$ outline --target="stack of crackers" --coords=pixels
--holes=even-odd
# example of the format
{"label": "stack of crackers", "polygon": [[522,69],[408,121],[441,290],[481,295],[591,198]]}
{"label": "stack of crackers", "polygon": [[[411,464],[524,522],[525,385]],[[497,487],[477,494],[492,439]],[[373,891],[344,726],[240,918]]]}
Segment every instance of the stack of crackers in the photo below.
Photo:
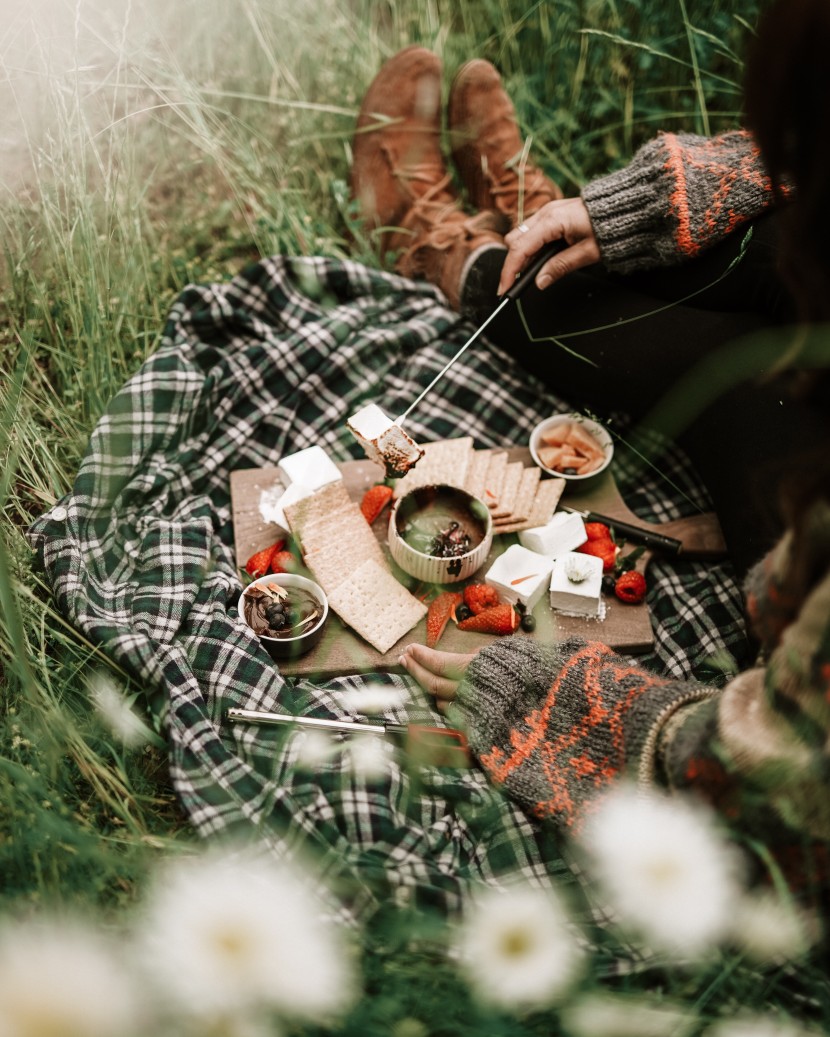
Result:
{"label": "stack of crackers", "polygon": [[380,653],[384,654],[426,614],[428,608],[410,593],[392,574],[379,541],[364,517],[358,504],[351,499],[341,479],[284,508],[293,535],[300,541],[305,563],[327,595],[330,608]]}
{"label": "stack of crackers", "polygon": [[547,524],[555,510],[566,484],[564,479],[541,479],[541,470],[534,465],[526,468],[521,461],[509,462],[507,451],[494,448],[474,449],[472,437],[459,437],[423,444],[424,454],[416,466],[395,484],[395,497],[399,498],[418,486],[446,484],[461,488],[484,501],[491,512],[494,534],[514,532]]}

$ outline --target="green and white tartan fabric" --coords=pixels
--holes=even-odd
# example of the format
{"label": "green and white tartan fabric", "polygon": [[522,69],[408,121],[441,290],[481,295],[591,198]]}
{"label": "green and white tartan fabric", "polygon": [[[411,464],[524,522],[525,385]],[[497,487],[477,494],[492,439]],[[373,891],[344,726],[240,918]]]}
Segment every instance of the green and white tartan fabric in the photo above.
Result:
{"label": "green and white tartan fabric", "polygon": [[[172,307],[159,349],[117,394],[93,434],[71,491],[30,528],[58,607],[76,628],[147,690],[149,707],[164,714],[173,784],[193,825],[202,836],[256,837],[280,856],[317,854],[324,877],[339,893],[347,916],[358,918],[383,903],[429,905],[453,913],[475,883],[498,884],[522,877],[539,883],[566,872],[554,836],[541,830],[490,786],[480,770],[408,772],[394,746],[385,746],[379,773],[364,775],[346,749],[315,769],[298,766],[304,733],[226,724],[223,713],[231,705],[333,718],[356,715],[348,694],[379,683],[406,693],[409,704],[386,714],[390,720],[442,723],[416,685],[405,675],[347,676],[325,682],[285,678],[235,613],[241,586],[233,555],[229,481],[231,469],[272,465],[283,454],[320,443],[337,462],[362,456],[344,421],[370,399],[392,414],[401,413],[465,341],[473,329],[448,308],[438,290],[348,262],[272,257],[251,266],[230,282],[187,288]],[[407,427],[419,442],[471,433],[477,447],[520,445],[540,418],[580,404],[554,398],[499,350],[480,339],[415,411]],[[650,571],[655,651],[641,661],[663,673],[685,677],[704,674],[711,653],[743,644],[741,597],[727,570],[707,564],[654,562]],[[676,518],[706,503],[682,457],[664,455],[661,464],[669,479],[637,472],[620,450],[616,476],[629,504],[646,519]]]}

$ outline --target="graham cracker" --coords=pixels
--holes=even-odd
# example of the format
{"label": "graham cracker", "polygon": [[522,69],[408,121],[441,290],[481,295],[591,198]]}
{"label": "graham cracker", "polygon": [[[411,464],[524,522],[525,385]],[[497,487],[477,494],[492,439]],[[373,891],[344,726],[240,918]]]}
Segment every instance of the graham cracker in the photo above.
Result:
{"label": "graham cracker", "polygon": [[521,461],[508,463],[504,472],[504,476],[498,502],[492,510],[493,520],[505,519],[513,514],[524,467]]}
{"label": "graham cracker", "polygon": [[494,451],[490,456],[485,476],[481,499],[492,509],[498,505],[508,460],[506,451]]}
{"label": "graham cracker", "polygon": [[525,521],[529,516],[541,478],[541,471],[536,465],[522,469],[520,483],[512,513],[504,519],[496,519],[496,525],[521,522]]}
{"label": "graham cracker", "polygon": [[514,532],[547,524],[553,514],[565,488],[566,480],[555,478],[540,480],[530,512],[526,520],[517,522],[509,521],[504,524],[498,524],[494,526],[494,532],[499,533]]}
{"label": "graham cracker", "polygon": [[301,536],[303,527],[314,519],[327,515],[334,511],[346,509],[354,506],[342,479],[329,483],[309,496],[285,507],[285,515],[292,532]]}
{"label": "graham cracker", "polygon": [[492,450],[488,448],[475,450],[470,460],[464,489],[473,496],[482,499],[484,491],[484,481]]}
{"label": "graham cracker", "polygon": [[444,484],[464,488],[470,461],[474,453],[473,440],[471,436],[465,436],[431,442],[421,444],[425,454],[411,470],[395,484],[394,497],[399,498],[419,486]]}
{"label": "graham cracker", "polygon": [[330,606],[344,622],[382,654],[386,653],[407,633],[412,629],[427,612],[427,607],[404,588],[386,568],[371,559],[365,561],[328,595]]}

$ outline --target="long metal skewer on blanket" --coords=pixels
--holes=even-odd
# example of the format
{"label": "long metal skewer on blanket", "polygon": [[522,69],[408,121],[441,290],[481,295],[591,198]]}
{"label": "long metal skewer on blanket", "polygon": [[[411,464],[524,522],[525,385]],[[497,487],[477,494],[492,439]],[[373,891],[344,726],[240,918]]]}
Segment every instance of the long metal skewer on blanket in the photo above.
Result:
{"label": "long metal skewer on blanket", "polygon": [[539,271],[550,258],[566,247],[566,242],[559,240],[546,245],[534,256],[528,266],[505,293],[501,301],[493,312],[474,332],[464,344],[427,386],[400,416],[396,419],[395,424],[401,426],[407,417],[470,346],[483,332],[509,302],[517,299],[534,280]]}

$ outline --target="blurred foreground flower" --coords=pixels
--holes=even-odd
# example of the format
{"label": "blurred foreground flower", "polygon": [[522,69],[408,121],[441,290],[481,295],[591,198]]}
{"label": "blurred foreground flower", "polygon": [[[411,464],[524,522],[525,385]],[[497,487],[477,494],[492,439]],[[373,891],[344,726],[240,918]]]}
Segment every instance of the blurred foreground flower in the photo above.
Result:
{"label": "blurred foreground flower", "polygon": [[0,1036],[5,1037],[124,1037],[141,1029],[135,1015],[137,1003],[125,970],[120,967],[112,944],[100,934],[78,922],[44,919],[32,923],[4,922],[0,927]]}
{"label": "blurred foreground flower", "polygon": [[136,713],[122,691],[108,674],[100,671],[94,671],[87,682],[92,702],[106,726],[123,744],[126,748],[135,748],[154,740],[153,733]]}
{"label": "blurred foreground flower", "polygon": [[747,1015],[739,1018],[718,1022],[704,1031],[704,1037],[817,1037],[815,1031],[806,1029],[788,1021],[780,1021],[770,1016],[754,1015]]}
{"label": "blurred foreground flower", "polygon": [[479,895],[460,926],[457,942],[460,963],[471,989],[480,1000],[500,1008],[521,1011],[545,1007],[559,1001],[580,972],[583,955],[570,928],[566,912],[553,892],[522,886],[503,891],[489,890]]}
{"label": "blurred foreground flower", "polygon": [[136,933],[144,967],[169,998],[173,1007],[198,1016],[223,1015],[235,1010],[272,1009],[286,1015],[324,1020],[345,1010],[356,993],[353,963],[343,932],[322,918],[322,903],[295,870],[253,853],[232,854],[214,850],[196,858],[177,861],[159,874]]}
{"label": "blurred foreground flower", "polygon": [[698,1028],[699,1020],[695,1013],[677,1006],[649,1003],[642,999],[608,994],[587,994],[564,1009],[562,1013],[562,1020],[570,1037],[684,1037]]}
{"label": "blurred foreground flower", "polygon": [[714,815],[703,807],[680,798],[654,793],[645,793],[625,785],[606,795],[587,825],[581,842],[588,853],[587,867],[600,884],[611,909],[618,914],[621,925],[638,930],[652,948],[687,958],[697,957],[714,947],[727,933],[734,902],[741,895],[738,856],[715,828]]}
{"label": "blurred foreground flower", "polygon": [[818,934],[818,921],[804,913],[794,904],[786,902],[769,890],[760,893],[744,895],[732,911],[732,941],[753,960],[761,964],[781,963],[805,956]]}
{"label": "blurred foreground flower", "polygon": [[368,683],[365,687],[345,690],[340,693],[340,698],[345,708],[352,712],[366,716],[376,716],[403,707],[409,700],[409,695],[405,690],[380,683]]}

